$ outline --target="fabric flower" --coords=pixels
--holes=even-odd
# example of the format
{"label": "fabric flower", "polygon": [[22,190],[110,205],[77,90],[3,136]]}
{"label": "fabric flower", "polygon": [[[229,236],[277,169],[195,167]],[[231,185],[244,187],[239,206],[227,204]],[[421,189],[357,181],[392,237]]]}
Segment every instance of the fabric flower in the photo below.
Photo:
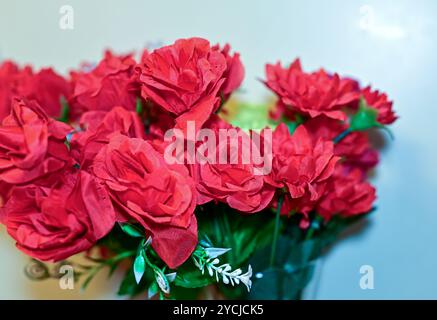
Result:
{"label": "fabric flower", "polygon": [[113,227],[115,220],[115,214],[109,198],[106,192],[92,176],[83,171],[79,173],[67,175],[65,179],[52,189],[35,185],[18,186],[13,189],[10,198],[0,210],[0,220],[6,227],[8,232],[15,240],[18,248],[33,258],[45,261],[58,261],[66,259],[75,254],[89,249],[99,239],[105,236]]}
{"label": "fabric flower", "polygon": [[[217,117],[215,117],[207,123],[206,127],[212,130],[217,138],[214,142],[214,148],[212,154],[201,153],[209,159],[203,163],[196,161],[196,164],[191,167],[192,175],[195,179],[198,192],[198,203],[203,204],[212,200],[227,203],[230,207],[245,213],[253,213],[261,211],[269,205],[275,193],[275,187],[267,182],[264,175],[257,174],[256,170],[259,165],[254,162],[252,157],[252,153],[258,147],[254,144],[249,135],[238,128],[233,127]],[[226,141],[221,140],[220,136],[226,137]],[[222,134],[219,130],[224,130]]]}
{"label": "fabric flower", "polygon": [[56,73],[50,68],[43,69],[35,73],[29,65],[21,69],[20,67],[11,61],[6,61],[0,65],[0,121],[10,113],[11,105],[13,97],[17,96],[36,100],[49,116],[56,118],[61,115],[61,98],[68,99],[71,93],[71,87],[68,81]]}
{"label": "fabric flower", "polygon": [[281,211],[282,214],[288,214],[292,211],[306,214],[311,211],[324,192],[328,178],[333,174],[335,166],[340,157],[334,156],[334,146],[332,141],[327,141],[321,138],[314,142],[307,130],[303,125],[299,126],[291,136],[285,124],[280,124],[275,130],[273,134],[273,168],[271,177],[278,185],[287,191]]}
{"label": "fabric flower", "polygon": [[121,134],[130,137],[141,138],[145,138],[144,128],[139,117],[135,112],[131,112],[121,107],[114,107],[110,112],[98,111],[89,111],[83,114],[80,120],[80,126],[84,131],[77,131],[72,137],[71,143],[73,152],[81,154],[76,156],[79,160],[80,165],[82,169],[87,169],[92,163],[95,157],[102,147],[109,143],[111,136]]}
{"label": "fabric flower", "polygon": [[341,166],[337,166],[334,174],[330,179],[325,193],[319,202],[316,209],[319,214],[327,221],[334,215],[338,215],[345,217],[366,213],[370,211],[376,198],[375,193],[375,189],[367,182],[363,180],[360,170],[356,169],[348,172]]}
{"label": "fabric flower", "polygon": [[[343,169],[351,171],[349,170],[356,168],[360,169],[364,177],[370,169],[376,166],[379,160],[378,152],[372,147],[369,138],[368,133],[364,131],[357,131],[350,133],[344,138],[334,145],[334,154],[342,158]],[[344,131],[348,128],[347,124],[337,120],[322,116],[305,121],[305,127],[312,137],[314,142],[318,139],[322,137],[327,140],[333,140]]]}
{"label": "fabric flower", "polygon": [[220,94],[227,95],[238,86],[242,75],[242,68],[239,64],[238,56],[230,57],[226,48],[223,53],[216,47],[211,48],[210,43],[206,40],[199,38],[180,39],[173,44],[160,48],[145,56],[142,62],[140,79],[143,99],[150,100],[176,117],[176,126],[182,130],[186,129],[186,121],[195,121],[196,130],[200,128],[210,116],[220,106]]}
{"label": "fabric flower", "polygon": [[51,119],[38,104],[35,100],[27,101],[22,99],[14,98],[12,102],[12,107],[11,114],[3,120],[0,130],[0,180],[10,184],[18,184],[27,183],[31,181],[62,169],[71,161],[70,156],[65,141],[67,134],[73,129],[64,123]]}
{"label": "fabric flower", "polygon": [[130,55],[122,56],[117,56],[107,50],[104,57],[95,68],[87,72],[77,72],[72,74],[74,88],[73,95],[70,101],[73,117],[79,117],[83,112],[90,111],[109,111],[116,106],[120,106],[131,111],[135,111],[136,107],[136,100],[139,95],[139,86],[137,80],[137,74],[135,71],[136,62]]}
{"label": "fabric flower", "polygon": [[377,90],[372,90],[369,86],[361,90],[361,95],[365,100],[368,106],[377,110],[378,114],[377,121],[382,124],[386,125],[391,124],[397,119],[397,117],[392,108],[393,102],[388,100],[386,93],[381,93]]}
{"label": "fabric flower", "polygon": [[218,44],[211,48],[214,50],[218,50],[225,56],[227,68],[224,73],[225,81],[221,90],[226,100],[230,95],[231,93],[238,89],[243,81],[245,73],[244,67],[240,59],[240,55],[238,53],[230,54],[231,48],[229,44],[226,44],[221,50]]}
{"label": "fabric flower", "polygon": [[342,78],[337,74],[331,75],[327,73],[322,69],[318,71],[310,73],[305,73],[302,69],[300,60],[296,59],[288,68],[283,68],[279,62],[276,65],[266,64],[266,79],[265,84],[269,88],[280,98],[279,106],[291,111],[307,115],[312,118],[322,115],[335,119],[346,120],[346,114],[340,109],[344,106],[356,101],[359,97],[358,83],[352,79]]}
{"label": "fabric flower", "polygon": [[141,139],[131,138],[121,135],[114,135],[107,146],[101,149],[94,162],[93,169],[94,174],[103,180],[119,213],[120,220],[132,220],[140,223],[152,237],[152,246],[167,265],[171,268],[175,268],[183,263],[191,254],[197,244],[197,224],[194,212],[196,204],[196,192],[193,180],[189,177],[187,169],[183,166],[170,166],[165,162],[164,157],[153,148],[151,144]]}

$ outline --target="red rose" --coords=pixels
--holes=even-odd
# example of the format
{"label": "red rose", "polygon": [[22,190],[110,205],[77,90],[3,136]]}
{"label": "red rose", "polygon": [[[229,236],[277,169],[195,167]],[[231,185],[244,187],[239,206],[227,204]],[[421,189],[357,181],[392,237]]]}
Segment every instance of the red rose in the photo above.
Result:
{"label": "red rose", "polygon": [[135,111],[136,105],[136,100],[139,95],[139,88],[135,68],[136,62],[130,55],[124,56],[117,56],[108,51],[96,67],[89,72],[80,72],[72,74],[74,87],[73,97],[70,101],[73,117],[77,117],[86,111],[94,111],[98,110],[107,111],[111,110],[114,106],[121,106],[131,111]]}
{"label": "red rose", "polygon": [[291,136],[285,124],[280,124],[275,130],[273,134],[273,162],[272,179],[277,183],[279,187],[285,187],[287,192],[281,212],[288,215],[291,211],[300,212],[306,214],[312,210],[317,201],[323,194],[328,178],[333,174],[335,166],[340,157],[334,156],[334,146],[332,141],[327,141],[320,138],[314,143],[306,128],[302,125],[298,127]]}
{"label": "red rose", "polygon": [[36,73],[34,73],[31,67],[27,66],[21,70],[17,65],[10,61],[5,61],[0,67],[0,121],[9,114],[13,97],[18,96],[36,100],[48,115],[56,118],[61,115],[61,97],[68,99],[71,93],[71,87],[67,80],[57,74],[50,68],[43,69]]}
{"label": "red rose", "polygon": [[[251,152],[257,147],[248,135],[239,128],[235,128],[216,117],[212,120],[208,122],[206,126],[213,131],[216,138],[214,154],[201,153],[210,159],[204,163],[199,163],[198,158],[192,168],[192,175],[196,182],[198,193],[198,204],[203,204],[213,200],[220,201],[226,203],[231,207],[242,212],[251,213],[259,212],[269,205],[275,193],[275,187],[267,182],[264,175],[256,174],[257,164],[254,163]],[[223,130],[226,141],[220,140],[221,134],[219,130]],[[220,161],[220,156],[227,154],[225,161]],[[235,131],[235,135],[230,134],[231,130]],[[248,157],[244,160],[243,153]]]}
{"label": "red rose", "polygon": [[120,215],[127,219],[139,222],[152,235],[152,246],[167,265],[171,268],[175,268],[183,263],[191,254],[197,244],[197,224],[194,212],[196,204],[196,193],[194,184],[184,166],[171,166],[167,165],[162,154],[158,153],[149,143],[142,139],[130,138],[120,135],[115,135],[96,157],[93,168],[95,175],[103,180]]}
{"label": "red rose", "polygon": [[393,102],[388,100],[386,93],[381,93],[377,90],[372,91],[369,86],[361,90],[361,94],[366,101],[367,105],[372,108],[377,109],[378,113],[377,121],[382,124],[386,125],[391,124],[398,118],[392,109]]}
{"label": "red rose", "polygon": [[324,195],[321,199],[317,206],[317,211],[325,220],[329,220],[334,215],[338,215],[345,217],[366,213],[370,211],[373,203],[376,198],[375,193],[375,189],[367,182],[363,181],[361,172],[357,169],[351,171],[347,173],[342,166],[337,166],[334,174],[330,179]]}
{"label": "red rose", "polygon": [[358,99],[359,95],[358,86],[357,82],[353,80],[344,78],[340,78],[338,74],[331,75],[327,73],[322,69],[312,73],[305,73],[302,69],[299,58],[291,64],[289,68],[283,68],[279,62],[276,65],[266,64],[266,75],[267,79],[264,83],[280,98],[279,106],[283,108],[310,116],[312,118],[322,115],[335,119],[346,120],[346,114],[340,109],[344,106]]}
{"label": "red rose", "polygon": [[199,38],[177,40],[173,45],[162,47],[145,56],[141,66],[141,74],[140,78],[143,98],[150,100],[164,109],[176,116],[176,126],[184,130],[188,120],[195,121],[196,129],[200,128],[209,117],[220,105],[220,93],[229,94],[237,85],[241,76],[241,69],[238,65],[237,58],[230,58],[226,50],[224,54],[216,48],[211,48],[209,41]]}
{"label": "red rose", "polygon": [[[379,159],[378,152],[372,148],[367,132],[362,131],[358,132],[350,132],[347,136],[335,144],[334,151],[337,156],[341,157],[344,169],[349,170],[355,168],[359,168],[362,172],[364,176],[369,169],[373,168],[377,164]],[[318,139],[322,137],[327,140],[332,140],[348,128],[346,123],[333,119],[332,119],[323,116],[311,119],[305,122],[305,126],[313,138],[314,143]]]}
{"label": "red rose", "polygon": [[63,260],[75,254],[86,250],[95,244],[97,240],[105,236],[113,227],[115,220],[115,214],[109,198],[105,191],[92,176],[83,171],[74,175],[70,174],[65,177],[65,181],[59,182],[55,188],[48,188],[32,185],[14,187],[9,199],[0,211],[0,221],[5,224],[8,232],[16,241],[17,247],[27,254],[37,259],[47,261],[58,261]]}
{"label": "red rose", "polygon": [[62,169],[71,161],[67,147],[65,144],[66,135],[71,131],[71,127],[63,123],[49,118],[39,105],[34,101],[28,101],[16,98],[12,101],[12,108],[10,116],[6,117],[3,121],[0,127],[0,180],[12,184],[17,184],[26,183],[54,172]]}
{"label": "red rose", "polygon": [[82,169],[87,169],[91,164],[95,157],[102,147],[109,143],[111,136],[121,134],[130,137],[141,138],[145,138],[144,128],[139,117],[135,112],[131,112],[121,107],[114,107],[110,112],[98,111],[90,111],[83,114],[80,120],[80,126],[85,130],[76,132],[72,137],[72,150],[80,152],[79,161]]}

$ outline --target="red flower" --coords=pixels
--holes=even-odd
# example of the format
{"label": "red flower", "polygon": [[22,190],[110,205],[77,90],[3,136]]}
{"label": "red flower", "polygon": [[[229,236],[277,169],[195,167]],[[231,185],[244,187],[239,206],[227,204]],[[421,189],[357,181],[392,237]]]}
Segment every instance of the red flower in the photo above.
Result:
{"label": "red flower", "polygon": [[70,84],[62,77],[57,74],[50,68],[43,69],[36,73],[34,73],[31,67],[27,66],[21,70],[17,65],[10,61],[5,61],[0,67],[0,121],[9,114],[13,96],[19,96],[29,99],[33,99],[37,101],[48,115],[55,118],[61,116],[61,97],[68,99],[71,93]]}
{"label": "red flower", "polygon": [[140,138],[145,138],[144,128],[139,117],[135,112],[131,112],[121,107],[114,107],[110,112],[98,111],[90,111],[83,114],[80,120],[80,125],[85,131],[78,131],[73,135],[71,144],[73,152],[78,152],[81,154],[76,156],[79,160],[82,169],[87,169],[92,163],[95,157],[102,147],[109,143],[111,136],[121,134],[129,137]]}
{"label": "red flower", "polygon": [[386,125],[391,124],[398,118],[392,109],[393,102],[388,100],[386,93],[381,93],[377,90],[372,91],[369,86],[361,90],[361,94],[366,101],[367,105],[377,110],[378,114],[377,121],[382,124]]}
{"label": "red flower", "polygon": [[243,64],[240,59],[240,56],[237,52],[233,55],[230,54],[231,48],[229,44],[227,44],[220,50],[220,45],[215,45],[211,50],[217,50],[221,52],[225,56],[227,67],[226,72],[225,70],[224,76],[226,79],[221,90],[225,97],[226,100],[232,92],[236,90],[240,86],[243,81],[245,73]]}
{"label": "red flower", "polygon": [[323,194],[328,179],[332,174],[339,157],[334,156],[334,147],[333,142],[324,140],[320,137],[315,143],[304,126],[299,126],[291,136],[288,129],[284,124],[280,124],[273,133],[273,162],[272,179],[277,183],[279,187],[285,187],[287,192],[281,212],[288,215],[291,211],[300,212],[306,214],[313,209],[317,201]]}
{"label": "red flower", "polygon": [[62,169],[71,161],[65,141],[67,134],[72,130],[69,126],[61,122],[56,121],[50,118],[35,101],[27,101],[17,98],[13,100],[11,114],[3,120],[0,130],[0,180],[12,184],[17,184],[26,183]]}
{"label": "red flower", "polygon": [[220,94],[228,94],[239,85],[242,69],[239,63],[238,56],[230,57],[227,50],[220,52],[217,47],[211,48],[208,41],[200,38],[180,39],[172,45],[163,47],[146,56],[142,62],[140,80],[142,84],[142,95],[144,99],[149,99],[164,109],[176,116],[176,126],[184,130],[188,121],[195,121],[196,129],[200,128],[209,117],[220,105]]}
{"label": "red flower", "polygon": [[317,211],[325,220],[329,220],[334,215],[338,215],[345,217],[366,213],[370,211],[373,203],[376,198],[375,193],[375,189],[367,182],[363,181],[361,172],[357,169],[351,171],[347,173],[342,166],[337,166],[335,173],[330,179],[324,195],[321,199],[317,206]]}
{"label": "red flower", "polygon": [[171,268],[175,268],[183,263],[191,254],[197,244],[197,224],[194,212],[196,201],[196,193],[194,184],[184,166],[171,166],[167,165],[162,154],[158,153],[149,143],[141,139],[131,138],[120,135],[116,135],[111,138],[110,143],[101,150],[94,161],[94,174],[103,180],[119,213],[123,218],[139,222],[152,237],[152,246],[167,265]]}
{"label": "red flower", "polygon": [[346,120],[346,114],[340,109],[344,106],[358,99],[359,95],[358,86],[357,82],[353,80],[344,78],[340,78],[338,74],[330,75],[322,69],[312,73],[305,73],[302,69],[299,58],[292,63],[288,69],[282,67],[280,63],[274,65],[266,64],[266,75],[267,79],[265,83],[271,90],[277,94],[280,100],[278,105],[283,108],[310,116],[312,118],[322,115],[335,119]]}
{"label": "red flower", "polygon": [[[369,169],[373,168],[377,164],[379,159],[378,152],[372,148],[367,132],[359,131],[350,133],[334,146],[334,154],[342,158],[343,168],[346,170],[350,170],[354,168],[359,168],[362,172],[364,176]],[[334,140],[334,138],[347,129],[348,125],[340,121],[322,116],[306,121],[304,125],[313,138],[313,142],[322,137],[328,140]]]}
{"label": "red flower", "polygon": [[[216,147],[214,154],[205,154],[209,160],[204,163],[197,162],[192,168],[192,175],[196,181],[198,193],[198,203],[203,204],[213,200],[219,201],[227,203],[230,207],[243,212],[250,213],[259,212],[269,205],[275,193],[275,187],[267,182],[264,175],[256,174],[255,170],[264,164],[257,165],[253,160],[252,153],[258,147],[254,144],[249,135],[238,128],[233,127],[217,117],[208,122],[206,126],[210,129],[214,130],[215,137],[219,138],[222,134],[220,130],[227,135],[226,143],[218,139],[214,142]],[[226,160],[223,155],[227,155]],[[232,130],[235,134],[231,134]]]}
{"label": "red flower", "polygon": [[72,74],[74,89],[73,96],[70,102],[72,106],[71,110],[74,117],[80,116],[82,112],[99,110],[104,111],[108,111],[117,106],[121,106],[134,112],[136,108],[136,100],[139,95],[139,88],[135,68],[136,62],[130,55],[122,56],[116,56],[107,50],[104,57],[95,68],[88,72],[80,72]]}
{"label": "red flower", "polygon": [[9,199],[0,211],[0,221],[6,225],[8,233],[16,240],[17,247],[27,254],[37,259],[47,261],[59,261],[90,248],[99,239],[105,236],[113,227],[115,220],[115,214],[106,191],[96,182],[92,176],[83,171],[75,175],[67,175],[59,185],[53,188],[48,188],[32,185],[14,188]]}

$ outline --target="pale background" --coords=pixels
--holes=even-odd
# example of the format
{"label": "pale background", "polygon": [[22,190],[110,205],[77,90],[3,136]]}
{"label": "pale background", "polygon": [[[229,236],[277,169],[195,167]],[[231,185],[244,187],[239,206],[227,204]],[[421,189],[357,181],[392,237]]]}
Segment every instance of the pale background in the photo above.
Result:
{"label": "pale background", "polygon": [[[400,120],[392,127],[397,138],[384,150],[375,181],[378,191],[378,209],[365,232],[341,243],[326,257],[316,299],[437,298],[437,213],[436,206],[437,176],[435,135],[437,112],[437,1],[352,1],[348,0],[326,1],[234,1],[161,1],[56,0],[46,1],[0,0],[0,58],[12,58],[21,63],[31,63],[38,67],[52,65],[62,73],[84,60],[95,61],[100,57],[103,49],[107,47],[123,52],[169,43],[180,37],[201,36],[220,43],[229,42],[235,50],[240,52],[247,71],[242,98],[253,102],[266,96],[267,92],[257,79],[263,76],[264,63],[280,59],[286,63],[300,55],[307,70],[322,66],[346,75],[353,75],[386,91],[394,101]],[[56,282],[34,283],[26,279],[22,270],[28,258],[15,249],[12,242],[0,227],[0,299],[79,298],[113,298],[117,278],[105,282],[105,274],[84,293],[60,290]],[[359,286],[359,268],[363,265],[372,265],[375,271],[375,290],[362,290]],[[71,5],[74,10],[74,30],[60,30],[59,25],[59,10],[62,5]]]}

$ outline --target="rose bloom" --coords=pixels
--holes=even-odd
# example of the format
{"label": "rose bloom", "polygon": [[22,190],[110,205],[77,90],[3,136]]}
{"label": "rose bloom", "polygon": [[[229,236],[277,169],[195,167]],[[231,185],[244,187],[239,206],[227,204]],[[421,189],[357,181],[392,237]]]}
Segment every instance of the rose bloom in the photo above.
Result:
{"label": "rose bloom", "polygon": [[135,111],[136,107],[136,100],[139,95],[139,88],[137,80],[138,77],[135,71],[136,62],[130,55],[122,56],[117,56],[107,50],[104,57],[95,68],[87,72],[82,71],[78,72],[72,72],[72,80],[74,87],[73,95],[69,102],[71,106],[71,112],[74,118],[76,118],[86,111],[109,111],[116,106],[121,106],[131,111]]}
{"label": "rose bloom", "polygon": [[13,97],[18,96],[36,100],[50,117],[59,117],[61,114],[61,97],[68,99],[71,93],[71,87],[68,81],[56,73],[50,68],[43,69],[35,73],[29,65],[22,69],[12,61],[6,61],[0,65],[0,121],[9,114]]}
{"label": "rose bloom", "polygon": [[[349,170],[356,168],[360,169],[364,177],[369,170],[376,166],[379,160],[378,152],[374,149],[372,147],[369,139],[368,132],[363,131],[357,132],[350,132],[347,136],[334,145],[334,154],[342,158],[342,163],[345,170]],[[312,137],[314,142],[321,137],[327,140],[333,140],[349,127],[346,123],[333,119],[322,116],[306,121],[304,125]]]}
{"label": "rose bloom", "polygon": [[326,221],[330,219],[335,215],[339,215],[343,217],[348,217],[369,212],[376,198],[375,193],[375,189],[367,182],[363,180],[360,170],[356,169],[348,172],[341,165],[336,168],[334,175],[330,179],[325,193],[319,202],[316,209],[317,211]]}
{"label": "rose bloom", "polygon": [[135,138],[145,138],[144,128],[138,115],[134,112],[128,111],[121,107],[114,107],[110,112],[100,111],[89,111],[83,114],[80,120],[80,126],[83,130],[76,131],[72,136],[71,147],[82,169],[88,169],[95,157],[102,147],[109,143],[111,136],[119,134]]}
{"label": "rose bloom", "polygon": [[0,220],[6,227],[9,234],[15,239],[17,247],[28,255],[36,259],[55,262],[66,259],[75,254],[86,250],[95,244],[97,240],[105,236],[112,228],[115,222],[115,214],[109,197],[106,192],[92,176],[82,171],[77,173],[68,173],[58,181],[56,186],[49,188],[32,184],[24,186],[15,186],[8,201],[0,210]]}
{"label": "rose bloom", "polygon": [[382,124],[386,125],[391,124],[397,119],[397,117],[392,108],[393,102],[388,100],[386,93],[381,93],[377,90],[372,90],[369,86],[361,90],[361,95],[365,100],[368,106],[377,110],[378,114],[377,121]]}
{"label": "rose bloom", "polygon": [[144,56],[141,66],[141,73],[140,80],[143,99],[150,100],[176,117],[176,126],[184,131],[188,120],[195,121],[196,129],[200,128],[221,103],[221,95],[228,95],[239,86],[243,77],[241,64],[237,55],[231,58],[228,47],[221,52],[217,46],[212,48],[207,40],[199,38],[179,39],[172,45],[166,46],[156,50],[149,54]]}
{"label": "rose bloom", "polygon": [[27,183],[31,181],[62,169],[71,162],[70,156],[65,141],[67,134],[73,129],[64,123],[51,119],[38,104],[35,100],[29,101],[21,99],[13,98],[11,114],[3,120],[0,129],[0,180],[10,184],[18,184]]}
{"label": "rose bloom", "polygon": [[312,73],[305,73],[302,69],[300,60],[296,59],[288,68],[283,68],[279,62],[276,65],[266,64],[266,79],[265,83],[279,98],[278,108],[303,114],[313,118],[322,115],[335,119],[343,120],[347,119],[346,114],[340,109],[359,98],[358,83],[352,79],[342,78],[337,74],[331,75],[327,73],[322,69]]}
{"label": "rose bloom", "polygon": [[335,166],[340,157],[334,156],[334,146],[332,141],[327,141],[320,137],[315,143],[307,130],[303,125],[299,126],[291,136],[286,124],[280,124],[275,130],[273,134],[273,168],[271,177],[276,184],[287,191],[281,211],[282,214],[289,214],[292,212],[299,212],[305,215],[311,211],[324,192],[328,178],[333,174]]}
{"label": "rose bloom", "polygon": [[[253,213],[261,211],[269,205],[275,193],[275,187],[267,182],[264,175],[255,174],[255,170],[258,166],[253,161],[251,153],[256,146],[248,135],[239,128],[233,127],[217,117],[213,117],[205,126],[214,131],[216,139],[213,142],[215,145],[214,153],[200,152],[205,158],[204,163],[199,163],[198,158],[195,164],[191,166],[191,173],[196,182],[198,193],[198,204],[203,204],[213,200],[226,203],[232,208],[247,213]],[[237,134],[226,137],[226,143],[219,139],[219,129],[224,129],[227,135],[232,129]],[[248,156],[244,161],[243,154],[244,152]],[[201,145],[211,143],[208,141],[204,141]]]}
{"label": "rose bloom", "polygon": [[194,213],[196,202],[196,192],[193,180],[189,176],[186,167],[179,165],[169,166],[165,161],[163,155],[156,151],[149,142],[142,139],[131,138],[121,135],[114,135],[107,146],[102,148],[94,160],[93,173],[102,180],[110,194],[114,204],[118,211],[120,221],[127,220],[140,223],[152,237],[152,246],[165,263],[171,268],[175,268],[182,264],[191,255],[197,244],[197,223]]}

